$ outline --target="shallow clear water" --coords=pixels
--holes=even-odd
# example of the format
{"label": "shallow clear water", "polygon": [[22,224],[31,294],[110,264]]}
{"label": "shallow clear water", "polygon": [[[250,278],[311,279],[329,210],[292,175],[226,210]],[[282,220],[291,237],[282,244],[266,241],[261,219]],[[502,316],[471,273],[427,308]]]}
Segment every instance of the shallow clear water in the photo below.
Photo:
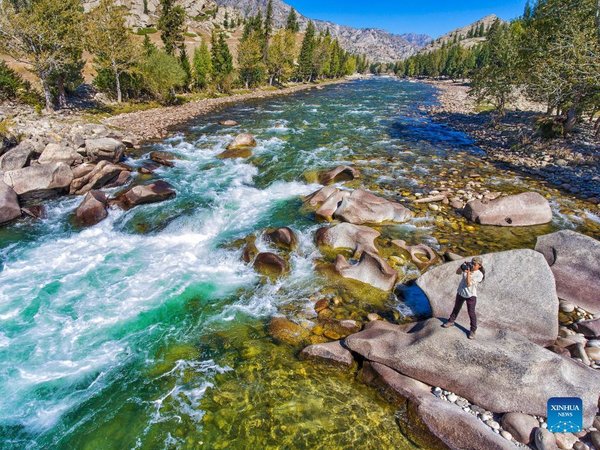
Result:
{"label": "shallow clear water", "polygon": [[[465,135],[431,122],[417,107],[435,101],[432,87],[386,79],[352,82],[276,99],[240,105],[192,122],[168,139],[145,148],[171,151],[179,158],[175,168],[160,169],[155,174],[175,186],[178,197],[165,203],[142,206],[126,212],[112,210],[107,220],[85,231],[73,228],[69,219],[80,198],[56,200],[49,205],[48,218],[40,222],[23,222],[0,230],[0,403],[0,447],[5,448],[283,448],[413,448],[399,431],[394,418],[395,408],[347,373],[296,360],[297,348],[274,343],[265,328],[271,315],[281,312],[300,321],[311,318],[309,297],[325,292],[341,294],[346,305],[335,312],[339,318],[364,318],[371,310],[390,317],[412,312],[394,296],[375,298],[370,292],[339,284],[315,272],[315,260],[320,257],[311,237],[319,225],[302,206],[301,197],[320,187],[310,182],[310,171],[347,163],[360,168],[364,178],[349,185],[361,185],[394,199],[404,191],[425,193],[452,177],[459,183],[475,170],[484,187],[509,192],[534,189],[550,196],[556,214],[552,224],[524,229],[472,227],[450,210],[433,213],[421,206],[411,223],[380,228],[385,238],[401,238],[467,254],[533,246],[536,236],[561,228],[574,228],[598,238],[600,233],[597,211],[539,183],[481,162],[480,153]],[[300,234],[300,248],[291,257],[292,274],[276,282],[264,282],[240,260],[240,251],[227,244],[270,226],[290,226]],[[236,133],[252,132],[260,143],[249,160],[221,160],[216,157]],[[238,120],[240,127],[224,128],[214,124],[222,118]],[[398,267],[405,279],[414,278],[418,272],[409,265]],[[268,244],[259,240],[258,247],[267,250]]]}

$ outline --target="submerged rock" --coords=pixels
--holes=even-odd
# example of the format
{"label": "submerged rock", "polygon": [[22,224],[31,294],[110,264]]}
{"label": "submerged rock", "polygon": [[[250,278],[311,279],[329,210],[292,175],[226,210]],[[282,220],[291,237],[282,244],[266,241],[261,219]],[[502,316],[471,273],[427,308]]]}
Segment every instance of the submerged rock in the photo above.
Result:
{"label": "submerged rock", "polygon": [[236,136],[234,140],[227,146],[227,150],[233,150],[245,148],[256,147],[257,143],[253,135],[247,133],[243,133]]}
{"label": "submerged rock", "polygon": [[87,193],[82,202],[76,209],[76,219],[79,224],[85,226],[92,226],[98,223],[108,216],[107,206],[108,208],[108,200],[105,194],[100,191],[95,190]]}
{"label": "submerged rock", "polygon": [[300,352],[299,357],[301,359],[306,359],[322,361],[334,364],[346,366],[352,366],[354,362],[351,352],[344,347],[342,345],[340,341],[333,341],[335,342],[330,342],[311,345],[305,348]]}
{"label": "submerged rock", "polygon": [[72,172],[68,165],[62,162],[57,163],[43,164],[32,166],[10,171],[4,172],[4,182],[8,185],[12,187],[18,196],[28,199],[46,198],[58,195],[66,192],[73,178]]}
{"label": "submerged rock", "polygon": [[393,240],[392,244],[408,254],[414,264],[421,270],[423,270],[441,260],[439,256],[433,249],[423,244],[411,245],[407,245],[404,240]]}
{"label": "submerged rock", "polygon": [[[485,280],[478,285],[477,315],[480,328],[494,328],[512,330],[543,346],[553,344],[558,334],[558,300],[555,289],[554,277],[542,255],[532,250],[513,250],[505,252],[482,255],[485,272]],[[461,275],[457,275],[456,270],[470,258],[447,263],[433,268],[419,277],[416,283],[423,291],[429,300],[434,317],[448,318],[452,310]],[[465,304],[456,322],[468,326],[469,320]]]}
{"label": "submerged rock", "polygon": [[124,208],[128,209],[139,205],[164,201],[173,197],[176,196],[176,192],[170,184],[162,180],[158,180],[150,184],[144,185],[139,185],[135,186],[118,196],[117,200]]}
{"label": "submerged rock", "polygon": [[502,197],[492,200],[473,200],[467,203],[463,210],[463,215],[469,220],[484,225],[511,226],[528,226],[549,223],[552,219],[552,212],[548,200],[538,193],[534,192],[527,192],[521,194]]}
{"label": "submerged rock", "polygon": [[252,156],[252,150],[247,147],[228,149],[216,156],[220,159],[235,159],[240,158],[244,159]]}
{"label": "submerged rock", "polygon": [[559,298],[575,304],[593,313],[600,313],[600,242],[588,236],[569,230],[564,230],[538,237],[535,250],[543,254],[553,273],[556,280],[556,287]]}
{"label": "submerged rock", "polygon": [[359,261],[355,264],[350,264],[343,255],[338,255],[335,264],[335,269],[338,274],[345,278],[353,279],[370,285],[383,291],[391,291],[395,284],[398,273],[388,265],[386,261],[376,254],[372,254],[367,252],[363,252]]}
{"label": "submerged rock", "polygon": [[219,123],[220,125],[230,127],[237,126],[238,124],[239,123],[234,120],[223,120],[219,121]]}
{"label": "submerged rock", "polygon": [[287,262],[279,256],[270,252],[264,252],[258,254],[254,260],[254,267],[257,272],[270,277],[277,277],[286,274],[289,270]]}
{"label": "submerged rock", "polygon": [[353,180],[360,177],[359,171],[351,166],[344,165],[342,166],[338,166],[333,169],[327,171],[319,172],[318,177],[319,183],[326,185],[343,181],[348,181]]}
{"label": "submerged rock", "polygon": [[303,327],[291,321],[284,317],[273,317],[270,322],[268,328],[268,332],[275,341],[284,343],[290,345],[299,345],[308,339],[309,335],[309,331]]}
{"label": "submerged rock", "polygon": [[396,326],[377,321],[369,323],[369,328],[346,338],[346,347],[371,361],[378,362],[419,381],[451,391],[482,407],[494,412],[521,411],[526,414],[546,416],[547,399],[556,396],[581,397],[584,404],[584,426],[590,426],[598,410],[598,398],[600,390],[600,374],[574,361],[557,355],[511,331],[480,328],[476,340],[467,339],[464,331],[457,327],[443,329],[439,319],[431,319],[406,326]]}
{"label": "submerged rock", "polygon": [[171,153],[159,151],[152,151],[149,156],[151,160],[161,165],[169,167],[173,167],[174,165],[173,161],[177,158]]}
{"label": "submerged rock", "polygon": [[17,195],[13,189],[2,181],[0,181],[0,224],[8,222],[13,220],[21,216],[21,210],[19,204]]}
{"label": "submerged rock", "polygon": [[319,246],[327,246],[336,249],[348,249],[352,250],[355,256],[359,257],[363,252],[367,252],[377,254],[378,251],[375,245],[375,239],[380,236],[379,232],[366,226],[355,225],[348,223],[341,223],[334,226],[321,228],[316,233],[316,241]]}

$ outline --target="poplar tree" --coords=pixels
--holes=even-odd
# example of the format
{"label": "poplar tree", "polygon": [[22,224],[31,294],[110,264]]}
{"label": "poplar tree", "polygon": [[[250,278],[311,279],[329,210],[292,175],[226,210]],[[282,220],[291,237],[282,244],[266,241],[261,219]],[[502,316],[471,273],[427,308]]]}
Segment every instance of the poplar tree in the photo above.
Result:
{"label": "poplar tree", "polygon": [[288,29],[281,29],[274,35],[269,49],[268,60],[269,85],[286,82],[293,73],[293,68],[296,42],[294,33]]}
{"label": "poplar tree", "polygon": [[201,45],[194,50],[193,61],[193,70],[195,87],[202,90],[206,89],[209,85],[211,75],[213,71],[211,54],[205,41],[202,39]]}
{"label": "poplar tree", "polygon": [[112,0],[101,0],[99,4],[87,17],[85,42],[88,50],[94,56],[94,60],[97,70],[108,70],[112,73],[114,78],[117,102],[122,103],[121,77],[124,73],[132,69],[139,57],[139,53],[131,38],[131,34],[125,23],[125,17],[126,11],[121,7],[115,5]]}
{"label": "poplar tree", "polygon": [[263,61],[264,57],[264,40],[261,32],[254,30],[241,39],[238,49],[238,63],[240,78],[246,88],[257,86],[264,80],[266,69],[265,65]]}

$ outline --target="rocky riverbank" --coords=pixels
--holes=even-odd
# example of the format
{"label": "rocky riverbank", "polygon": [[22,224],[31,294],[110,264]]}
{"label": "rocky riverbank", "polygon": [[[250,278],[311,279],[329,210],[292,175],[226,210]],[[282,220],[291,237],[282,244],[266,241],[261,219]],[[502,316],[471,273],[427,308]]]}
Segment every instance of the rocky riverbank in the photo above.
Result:
{"label": "rocky riverbank", "polygon": [[548,140],[537,136],[534,128],[536,119],[544,112],[541,106],[527,101],[522,98],[518,99],[504,117],[496,123],[491,112],[478,112],[475,104],[468,94],[469,86],[463,83],[444,81],[425,81],[439,89],[438,99],[440,104],[429,109],[430,115],[437,121],[445,123],[470,135],[479,147],[485,150],[487,159],[504,167],[544,179],[560,189],[600,205],[600,146],[594,135],[592,124],[582,123],[573,135],[567,138],[559,138]]}

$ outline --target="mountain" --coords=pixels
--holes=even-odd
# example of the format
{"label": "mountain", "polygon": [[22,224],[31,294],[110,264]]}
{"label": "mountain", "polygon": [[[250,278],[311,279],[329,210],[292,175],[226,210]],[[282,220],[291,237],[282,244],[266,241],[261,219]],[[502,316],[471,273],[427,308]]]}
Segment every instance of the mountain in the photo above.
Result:
{"label": "mountain", "polygon": [[484,34],[494,22],[498,20],[504,22],[494,14],[484,17],[466,26],[459,28],[453,30],[438,38],[422,48],[419,52],[424,53],[436,50],[442,47],[442,45],[456,42],[467,48],[469,48],[481,42],[485,41],[485,36],[477,36],[477,31],[483,28]]}
{"label": "mountain", "polygon": [[[371,28],[360,29],[336,24],[329,21],[313,20],[317,30],[325,32],[328,28],[332,35],[337,38],[344,49],[350,52],[358,54],[366,54],[371,61],[382,62],[394,62],[417,53],[424,45],[431,41],[430,37],[426,35],[406,34],[402,35],[394,34],[379,29]],[[244,18],[256,15],[260,10],[264,17],[266,11],[268,0],[215,0],[218,5],[231,8],[241,13]],[[285,26],[291,6],[280,0],[273,0],[273,15],[276,28]],[[298,12],[298,20],[302,29],[307,26],[309,19]]]}

